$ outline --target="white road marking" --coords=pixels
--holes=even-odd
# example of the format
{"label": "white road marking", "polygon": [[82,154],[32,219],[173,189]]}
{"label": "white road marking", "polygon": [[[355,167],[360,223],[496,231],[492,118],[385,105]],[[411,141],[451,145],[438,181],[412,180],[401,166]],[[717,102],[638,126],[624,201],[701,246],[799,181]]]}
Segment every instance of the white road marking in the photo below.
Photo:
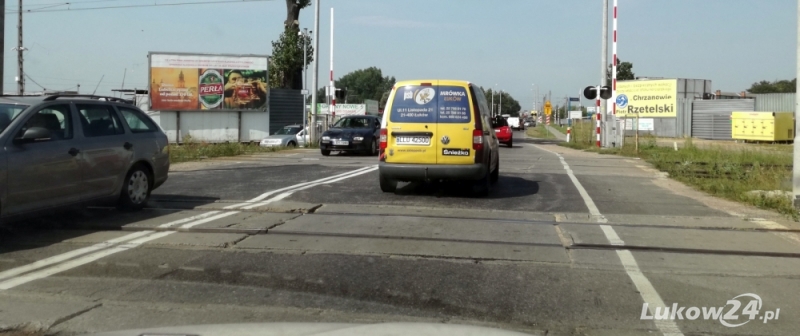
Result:
{"label": "white road marking", "polygon": [[[0,290],[6,290],[20,285],[87,264],[110,255],[128,250],[147,242],[165,237],[178,232],[174,231],[157,232],[150,230],[133,233],[106,241],[90,246],[61,254],[8,270],[0,272]],[[271,203],[285,198],[297,191],[307,189],[317,185],[332,183],[363,174],[376,170],[378,166],[374,165],[309,182],[302,183],[268,192],[246,202],[235,204],[224,209],[231,209],[246,206],[245,209]],[[210,211],[201,214],[159,225],[158,228],[167,228],[180,225],[180,228],[189,228],[239,213],[239,211]],[[254,204],[280,191],[279,195],[262,202]]]}
{"label": "white road marking", "polygon": [[[629,250],[616,250],[617,255],[627,274],[630,278],[639,292],[644,302],[648,303],[648,308],[651,314],[655,314],[654,307],[665,307],[666,305],[652,284],[643,273],[632,254]],[[599,223],[607,223],[607,219],[600,213],[597,207],[582,185],[577,179],[563,157],[558,153],[533,145],[537,148],[551,153],[557,156],[561,162],[574,185],[578,190],[591,214]],[[655,320],[655,324],[664,336],[684,336],[675,322],[670,320]],[[625,246],[624,242],[615,231],[612,226],[600,224],[600,228],[610,243],[615,246]]]}

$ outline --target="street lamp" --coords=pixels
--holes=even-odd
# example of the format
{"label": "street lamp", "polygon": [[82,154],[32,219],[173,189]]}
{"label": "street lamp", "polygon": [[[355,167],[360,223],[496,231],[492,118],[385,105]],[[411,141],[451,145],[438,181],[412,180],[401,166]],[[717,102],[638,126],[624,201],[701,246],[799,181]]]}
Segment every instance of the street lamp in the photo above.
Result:
{"label": "street lamp", "polygon": [[539,109],[539,100],[538,102],[539,96],[539,88],[537,84],[533,84],[531,85],[535,87],[535,97],[533,103],[534,104],[533,109],[537,111],[538,113]]}
{"label": "street lamp", "polygon": [[492,91],[492,106],[491,110],[492,112],[492,116],[495,116],[496,114],[495,112],[494,97],[496,93],[496,89],[498,84],[495,84],[495,86],[493,90]]}
{"label": "street lamp", "polygon": [[[303,40],[303,76],[302,80],[303,94],[304,99],[303,102],[303,125],[304,137],[308,136],[307,124],[308,112],[306,108],[307,96],[308,96],[307,83],[307,49],[306,42],[308,37],[310,36],[307,28],[304,28],[303,31],[299,31],[298,34]],[[309,145],[303,138],[306,147]]]}

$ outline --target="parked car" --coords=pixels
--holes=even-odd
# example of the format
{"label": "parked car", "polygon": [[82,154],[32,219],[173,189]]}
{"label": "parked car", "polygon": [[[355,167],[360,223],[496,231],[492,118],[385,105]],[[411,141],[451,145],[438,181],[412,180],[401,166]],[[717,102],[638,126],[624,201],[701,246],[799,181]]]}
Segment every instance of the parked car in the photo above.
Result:
{"label": "parked car", "polygon": [[288,147],[296,147],[298,144],[297,134],[300,133],[303,127],[302,125],[287,125],[278,130],[274,134],[267,137],[261,140],[260,146],[265,147],[275,147],[279,146]]}
{"label": "parked car", "polygon": [[122,209],[137,210],[145,207],[151,192],[167,180],[169,168],[169,146],[167,137],[147,115],[129,101],[117,98],[82,95],[53,95],[49,96],[0,96],[0,173],[4,174],[0,182],[0,218],[6,219],[64,207],[113,201]]}
{"label": "parked car", "polygon": [[346,116],[341,118],[330,128],[321,134],[320,145],[321,154],[325,156],[329,156],[331,151],[358,152],[368,155],[378,155],[378,146],[380,125],[380,121],[377,117],[369,115],[362,115],[358,116]]}
{"label": "parked car", "polygon": [[395,192],[398,181],[454,180],[472,181],[474,192],[480,195],[488,195],[491,185],[499,178],[499,151],[496,133],[490,129],[492,124],[489,107],[480,87],[465,81],[439,80],[417,80],[396,83],[388,100],[381,126],[380,139],[379,179],[381,190],[385,192]]}
{"label": "parked car", "polygon": [[501,117],[496,117],[492,119],[492,127],[494,131],[499,142],[505,144],[509,147],[513,147],[513,132],[510,128],[506,119]]}

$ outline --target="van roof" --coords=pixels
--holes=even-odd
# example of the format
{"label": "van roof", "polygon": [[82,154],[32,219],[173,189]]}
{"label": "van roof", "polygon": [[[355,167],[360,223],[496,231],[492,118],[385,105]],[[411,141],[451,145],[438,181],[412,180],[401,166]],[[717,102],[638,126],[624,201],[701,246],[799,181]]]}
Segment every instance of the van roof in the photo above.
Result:
{"label": "van roof", "polygon": [[461,80],[437,79],[419,79],[415,80],[408,80],[400,81],[396,82],[394,88],[398,87],[410,85],[420,85],[420,83],[426,83],[437,82],[441,85],[449,85],[462,86],[460,85],[467,86],[473,83],[472,82]]}

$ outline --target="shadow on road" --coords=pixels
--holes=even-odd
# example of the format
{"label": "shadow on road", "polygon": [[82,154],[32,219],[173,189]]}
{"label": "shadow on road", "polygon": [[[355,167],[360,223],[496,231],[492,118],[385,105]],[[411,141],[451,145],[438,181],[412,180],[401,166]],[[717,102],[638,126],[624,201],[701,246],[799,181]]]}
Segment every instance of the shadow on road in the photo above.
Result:
{"label": "shadow on road", "polygon": [[98,206],[78,207],[57,211],[44,211],[39,215],[32,215],[8,221],[4,220],[0,229],[0,259],[6,254],[16,251],[40,248],[99,231],[118,231],[127,225],[180,212],[197,206],[214,203],[218,198],[177,195],[153,196],[144,210],[128,212],[118,210],[110,204],[102,204]]}
{"label": "shadow on road", "polygon": [[[441,182],[430,182],[426,183],[418,182],[413,182],[405,184],[400,183],[395,193],[398,195],[415,196],[426,196],[440,198],[482,198],[474,194],[471,182],[459,182],[443,181]],[[498,182],[494,184],[488,196],[483,198],[488,199],[498,199],[522,197],[538,194],[539,190],[539,182],[526,179],[514,176],[503,176],[501,172]]]}

